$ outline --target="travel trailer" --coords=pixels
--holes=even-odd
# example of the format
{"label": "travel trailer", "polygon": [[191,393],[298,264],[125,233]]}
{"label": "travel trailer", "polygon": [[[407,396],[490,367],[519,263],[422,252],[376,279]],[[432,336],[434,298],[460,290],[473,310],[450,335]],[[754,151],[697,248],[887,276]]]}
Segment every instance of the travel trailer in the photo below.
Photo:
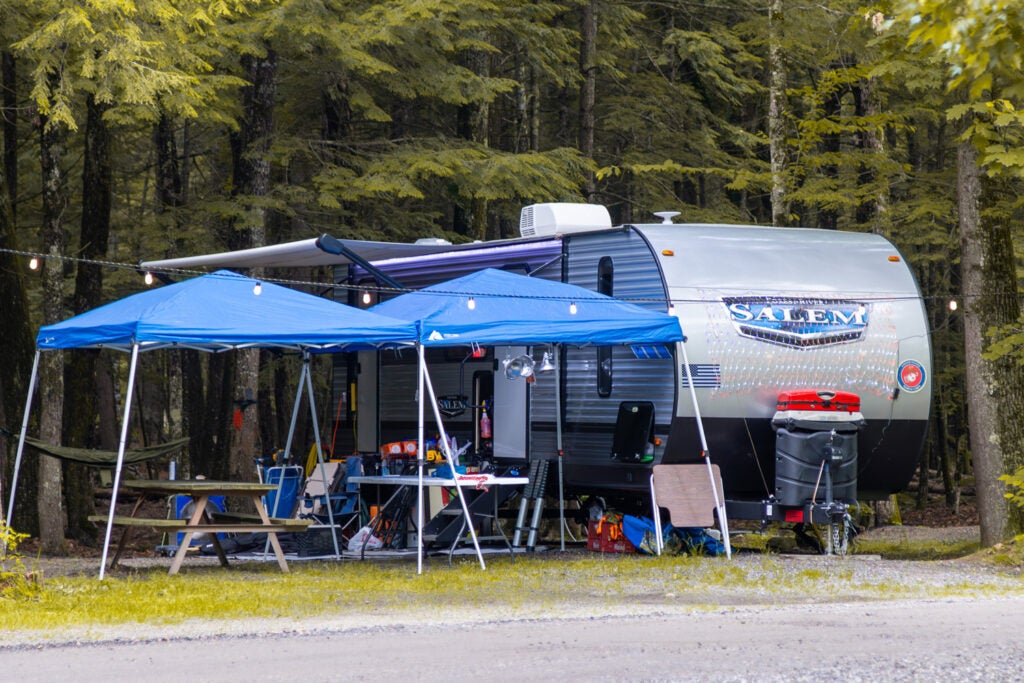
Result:
{"label": "travel trailer", "polygon": [[[879,235],[814,229],[673,223],[671,212],[660,214],[661,222],[613,227],[605,207],[565,203],[533,205],[522,210],[520,238],[452,245],[438,239],[403,245],[322,238],[271,247],[141,264],[148,269],[171,267],[332,266],[339,299],[366,308],[400,289],[416,289],[490,267],[574,284],[679,317],[686,344],[575,348],[562,346],[431,349],[427,360],[448,430],[468,453],[507,466],[557,458],[555,415],[560,415],[565,488],[571,494],[597,494],[628,506],[647,497],[650,469],[655,464],[700,462],[705,446],[712,462],[720,467],[729,516],[750,519],[801,521],[776,505],[781,500],[798,503],[786,479],[794,470],[778,447],[782,439],[811,460],[794,466],[803,489],[818,491],[823,447],[847,473],[839,489],[845,498],[878,499],[905,488],[915,469],[926,434],[931,398],[931,349],[923,300],[908,264],[893,245]],[[333,380],[344,423],[338,431],[351,439],[336,447],[377,453],[381,444],[414,438],[416,421],[416,353],[385,351],[336,356]],[[508,366],[558,360],[560,411],[552,376],[538,371],[528,383]],[[857,399],[837,412],[834,396]],[[790,399],[811,395],[810,405],[789,405]],[[510,298],[510,305],[529,306],[529,301]]]}

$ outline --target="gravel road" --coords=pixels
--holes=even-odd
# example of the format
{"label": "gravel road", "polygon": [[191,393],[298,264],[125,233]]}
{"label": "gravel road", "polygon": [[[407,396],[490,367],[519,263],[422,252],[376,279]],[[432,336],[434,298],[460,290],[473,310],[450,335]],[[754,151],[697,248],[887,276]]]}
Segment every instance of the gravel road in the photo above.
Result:
{"label": "gravel road", "polygon": [[[969,562],[907,562],[855,556],[850,558],[737,556],[732,566],[741,569],[745,581],[703,593],[668,587],[642,587],[628,599],[520,606],[515,612],[500,604],[440,612],[415,608],[375,614],[335,613],[307,620],[252,619],[106,627],[56,635],[5,633],[0,649],[0,679],[14,681],[74,680],[80,682],[120,680],[177,681],[190,677],[200,681],[450,681],[455,680],[528,681],[570,677],[582,681],[998,681],[1021,680],[1024,649],[1024,582],[1020,575]],[[835,590],[809,594],[801,591],[798,575],[819,575]],[[795,577],[792,583],[756,580],[760,574]],[[721,560],[710,559],[694,571],[721,571]]]}
{"label": "gravel road", "polygon": [[530,681],[569,677],[582,681],[886,681],[1020,681],[1024,636],[1024,597],[993,599],[770,606],[672,612],[651,609],[648,614],[505,621],[460,621],[457,614],[427,622],[418,620],[373,627],[351,627],[346,619],[300,625],[263,635],[259,624],[251,624],[253,633],[137,641],[123,640],[0,651],[0,668],[6,681],[48,681],[66,679],[83,682],[119,680],[179,681],[188,676],[201,681],[451,681],[455,680]]}

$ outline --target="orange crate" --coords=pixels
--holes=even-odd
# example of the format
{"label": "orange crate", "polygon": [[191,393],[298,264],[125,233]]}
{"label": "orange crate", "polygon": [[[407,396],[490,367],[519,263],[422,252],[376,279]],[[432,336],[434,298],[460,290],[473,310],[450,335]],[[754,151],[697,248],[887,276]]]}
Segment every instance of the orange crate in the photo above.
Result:
{"label": "orange crate", "polygon": [[637,551],[632,543],[623,535],[621,522],[613,523],[603,520],[599,522],[591,520],[588,525],[587,548],[591,551],[617,553],[633,553]]}

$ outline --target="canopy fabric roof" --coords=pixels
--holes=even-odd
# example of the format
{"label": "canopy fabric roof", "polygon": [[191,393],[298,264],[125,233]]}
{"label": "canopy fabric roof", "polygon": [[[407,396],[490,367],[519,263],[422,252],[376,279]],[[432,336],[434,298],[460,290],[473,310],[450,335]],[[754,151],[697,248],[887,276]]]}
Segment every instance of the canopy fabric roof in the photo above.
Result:
{"label": "canopy fabric roof", "polygon": [[[142,350],[176,346],[215,351],[244,347],[277,347],[318,351],[351,350],[414,344],[416,336],[416,325],[267,282],[263,282],[226,270],[138,293],[55,324],[42,327],[37,336],[37,349],[97,348],[105,347],[129,350],[135,343]],[[259,294],[254,293],[259,282]]]}
{"label": "canopy fabric roof", "polygon": [[[564,343],[581,346],[678,342],[684,339],[677,317],[594,292],[574,285],[520,275],[495,269],[486,269],[462,277],[401,295],[377,305],[370,310],[390,317],[416,321],[419,328],[419,342],[425,346]],[[569,309],[575,303],[575,314]]]}

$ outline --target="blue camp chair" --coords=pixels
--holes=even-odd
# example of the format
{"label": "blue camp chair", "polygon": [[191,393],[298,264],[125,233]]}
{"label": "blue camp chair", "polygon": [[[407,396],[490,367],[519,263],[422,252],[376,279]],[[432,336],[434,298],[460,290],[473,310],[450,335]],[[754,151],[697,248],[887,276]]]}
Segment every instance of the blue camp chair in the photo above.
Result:
{"label": "blue camp chair", "polygon": [[268,492],[264,497],[263,502],[269,516],[273,518],[290,518],[294,516],[298,503],[299,492],[302,486],[304,470],[301,466],[274,466],[264,469],[263,483],[274,484],[277,488]]}
{"label": "blue camp chair", "polygon": [[327,473],[328,489],[325,496],[323,489],[322,477],[319,464],[308,479],[305,493],[302,497],[302,515],[315,517],[322,522],[328,521],[326,501],[330,501],[332,513],[336,524],[343,524],[359,512],[359,485],[349,481],[350,477],[362,475],[362,460],[360,456],[348,456],[345,461],[344,469],[330,466],[336,463],[325,463],[323,467]]}
{"label": "blue camp chair", "polygon": [[[191,496],[185,495],[172,496],[174,508],[174,518],[180,520],[190,518],[194,511],[194,504]],[[221,513],[225,512],[225,496],[211,496],[208,501],[207,512],[211,514]],[[202,545],[208,541],[206,534],[195,534],[190,542],[190,546]],[[174,549],[184,540],[184,532],[177,532]],[[225,534],[218,534],[218,538],[225,539]]]}

